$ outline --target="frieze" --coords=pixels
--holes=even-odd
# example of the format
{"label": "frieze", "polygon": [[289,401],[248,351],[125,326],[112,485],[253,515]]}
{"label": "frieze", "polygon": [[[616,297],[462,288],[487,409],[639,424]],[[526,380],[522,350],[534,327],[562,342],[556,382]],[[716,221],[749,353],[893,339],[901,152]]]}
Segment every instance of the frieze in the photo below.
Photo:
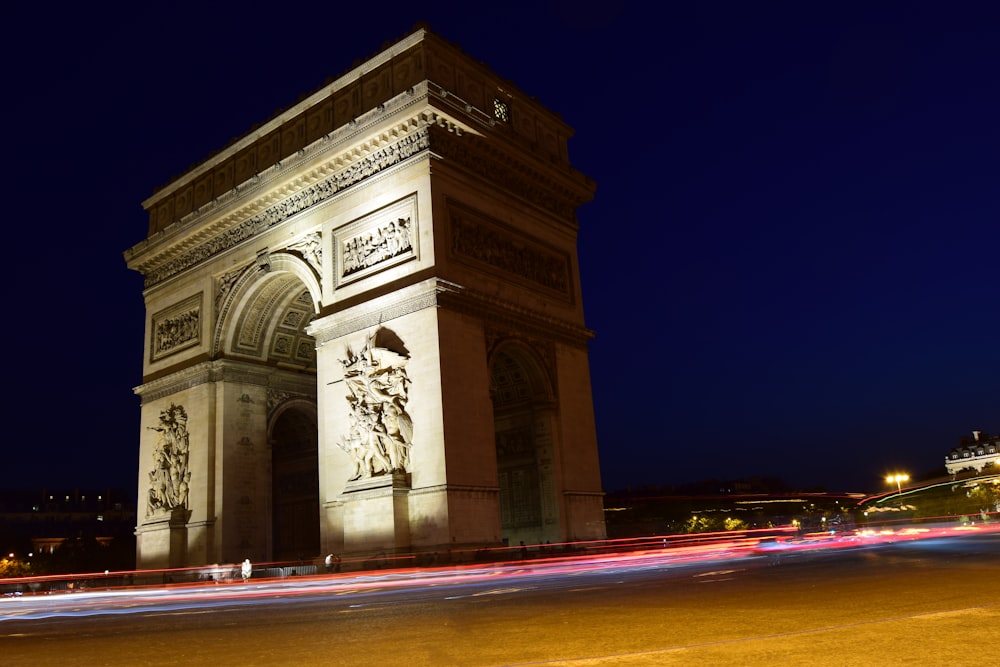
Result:
{"label": "frieze", "polygon": [[220,252],[227,250],[302,211],[331,197],[349,187],[403,161],[412,156],[429,148],[430,143],[428,127],[418,128],[395,143],[376,149],[366,155],[361,156],[346,168],[331,177],[303,188],[291,196],[254,215],[217,236],[207,240],[166,264],[146,274],[145,284],[147,288],[157,284]]}
{"label": "frieze", "polygon": [[431,128],[431,140],[436,154],[455,162],[465,169],[499,185],[509,191],[567,221],[575,221],[576,207],[587,201],[576,191],[571,191],[544,177],[541,173],[531,170],[526,170],[523,164],[515,162],[499,151],[489,149],[484,143],[465,140],[468,135],[460,139],[458,134],[437,128]]}
{"label": "frieze", "polygon": [[150,356],[152,362],[177,352],[198,345],[201,339],[201,315],[202,293],[199,293],[154,315],[151,319],[151,335]]}
{"label": "frieze", "polygon": [[451,247],[454,255],[498,269],[568,297],[570,296],[569,275],[569,262],[565,254],[544,247],[511,230],[502,229],[499,224],[488,221],[484,216],[465,211],[453,204],[449,209],[451,225]]}
{"label": "frieze", "polygon": [[469,288],[463,288],[459,290],[441,290],[438,295],[438,306],[478,317],[494,326],[518,332],[520,336],[536,336],[540,339],[562,342],[577,347],[585,348],[589,340],[593,338],[593,332],[582,326],[544,312],[531,309],[493,295]]}

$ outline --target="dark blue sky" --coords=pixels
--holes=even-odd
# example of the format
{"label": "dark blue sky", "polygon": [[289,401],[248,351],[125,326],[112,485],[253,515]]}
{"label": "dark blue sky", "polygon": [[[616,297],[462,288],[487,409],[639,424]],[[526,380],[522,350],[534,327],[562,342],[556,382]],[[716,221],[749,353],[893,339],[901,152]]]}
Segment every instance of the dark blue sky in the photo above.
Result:
{"label": "dark blue sky", "polygon": [[997,163],[1000,145],[1000,18],[984,3],[660,3],[611,3],[603,10],[561,0],[530,3],[428,3],[324,4],[146,2],[123,8],[37,3],[8,11],[4,41],[7,263],[4,345],[10,361],[4,486],[134,486],[138,471],[139,404],[131,389],[142,381],[142,278],[126,269],[122,252],[145,237],[147,219],[139,203],[174,176],[422,22],[558,113],[577,131],[569,147],[574,165],[597,182],[596,199],[579,210],[581,266],[587,324],[597,333],[590,349],[604,488],[762,475],[839,490],[882,490],[884,473],[898,468],[917,475],[940,468],[946,452],[973,429],[1000,432],[1000,235]]}

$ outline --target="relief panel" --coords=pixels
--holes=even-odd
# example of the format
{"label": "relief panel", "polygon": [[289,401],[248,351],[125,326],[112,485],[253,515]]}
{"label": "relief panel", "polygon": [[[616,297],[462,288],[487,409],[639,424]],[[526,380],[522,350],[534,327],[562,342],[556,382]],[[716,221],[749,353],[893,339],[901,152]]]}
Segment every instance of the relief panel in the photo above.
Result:
{"label": "relief panel", "polygon": [[350,283],[417,257],[417,219],[416,194],[406,198],[354,221],[335,231],[333,235],[333,250],[336,287]]}
{"label": "relief panel", "polygon": [[456,259],[478,267],[501,273],[506,279],[521,283],[533,289],[541,288],[564,298],[571,298],[570,277],[570,261],[567,253],[532,239],[482,214],[451,202],[449,206],[449,217],[451,229],[451,255]]}
{"label": "relief panel", "polygon": [[174,213],[177,218],[182,218],[193,210],[193,186],[189,185],[178,191],[175,200]]}
{"label": "relief panel", "polygon": [[234,163],[234,179],[237,184],[244,183],[257,173],[256,164],[257,151],[256,146],[249,146],[241,151],[235,156]]}
{"label": "relief panel", "polygon": [[202,293],[199,293],[152,316],[151,323],[150,361],[154,362],[182,350],[199,345],[201,340]]}

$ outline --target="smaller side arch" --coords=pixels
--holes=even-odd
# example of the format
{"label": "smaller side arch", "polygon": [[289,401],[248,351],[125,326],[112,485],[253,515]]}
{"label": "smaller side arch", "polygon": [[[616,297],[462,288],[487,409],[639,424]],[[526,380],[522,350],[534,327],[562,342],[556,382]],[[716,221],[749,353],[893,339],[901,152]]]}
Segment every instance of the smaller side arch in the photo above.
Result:
{"label": "smaller side arch", "polygon": [[555,390],[541,356],[521,340],[507,340],[496,346],[489,359],[491,395],[494,407],[494,431],[498,485],[500,494],[500,521],[503,538],[507,544],[539,544],[562,539],[561,514],[558,492],[559,484],[555,451],[558,447],[554,413],[556,407]]}
{"label": "smaller side arch", "polygon": [[517,339],[506,339],[498,343],[493,349],[488,358],[488,366],[490,374],[490,387],[495,406],[502,406],[521,400],[529,400],[550,403],[555,401],[555,389],[551,376],[539,354],[524,342]]}

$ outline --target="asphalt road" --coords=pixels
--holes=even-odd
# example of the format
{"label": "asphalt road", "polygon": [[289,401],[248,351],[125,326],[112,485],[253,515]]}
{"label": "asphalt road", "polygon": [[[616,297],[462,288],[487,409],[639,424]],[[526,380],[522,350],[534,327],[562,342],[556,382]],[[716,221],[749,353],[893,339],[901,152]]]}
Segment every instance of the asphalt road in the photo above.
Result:
{"label": "asphalt road", "polygon": [[995,643],[1000,637],[1000,537],[994,534],[835,550],[741,556],[681,562],[657,558],[550,570],[527,562],[464,578],[441,573],[432,579],[338,576],[295,583],[231,585],[232,598],[221,585],[211,597],[178,589],[161,598],[141,593],[90,608],[85,599],[68,595],[53,604],[76,611],[73,617],[31,611],[29,598],[0,600],[0,662],[6,666],[243,666],[378,665],[383,666],[634,665],[777,665],[842,666],[889,665],[994,665]]}

